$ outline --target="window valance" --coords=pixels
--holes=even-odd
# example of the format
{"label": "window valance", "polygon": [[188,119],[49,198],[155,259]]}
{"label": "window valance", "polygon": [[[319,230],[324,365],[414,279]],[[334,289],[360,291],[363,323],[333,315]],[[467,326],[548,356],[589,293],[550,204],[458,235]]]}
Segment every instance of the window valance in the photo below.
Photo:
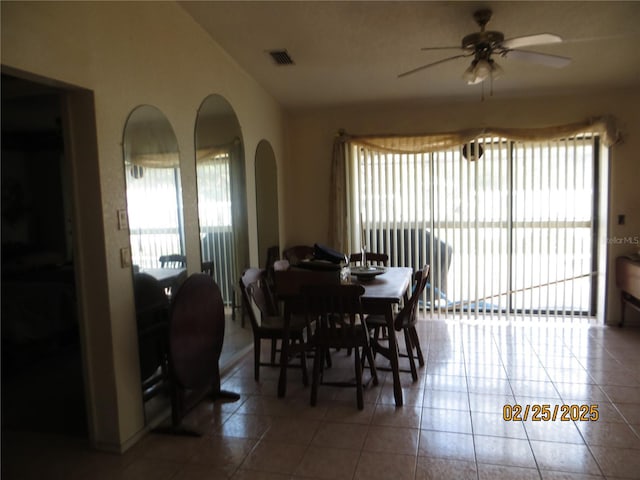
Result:
{"label": "window valance", "polygon": [[357,136],[350,136],[345,132],[341,132],[336,141],[357,144],[377,150],[394,153],[429,153],[463,145],[470,142],[479,137],[489,137],[493,136],[518,141],[541,141],[572,137],[577,135],[590,133],[600,135],[603,145],[610,146],[619,142],[620,138],[613,117],[603,116],[571,124],[538,128],[510,128],[486,127],[470,129],[456,132],[429,134],[409,136],[405,135]]}

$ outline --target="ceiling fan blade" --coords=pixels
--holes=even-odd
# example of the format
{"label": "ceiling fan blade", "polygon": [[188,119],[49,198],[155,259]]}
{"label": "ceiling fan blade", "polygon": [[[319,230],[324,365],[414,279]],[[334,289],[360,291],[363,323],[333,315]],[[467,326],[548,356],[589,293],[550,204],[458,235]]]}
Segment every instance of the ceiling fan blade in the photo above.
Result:
{"label": "ceiling fan blade", "polygon": [[556,68],[561,68],[571,64],[571,58],[562,56],[552,55],[529,51],[521,50],[510,50],[502,55],[506,57]]}
{"label": "ceiling fan blade", "polygon": [[431,63],[413,69],[398,75],[398,78],[404,77],[417,72],[439,64],[447,62],[458,58],[467,57],[472,54],[461,54],[454,56],[450,57]]}
{"label": "ceiling fan blade", "polygon": [[432,47],[422,47],[421,49],[422,51],[437,50],[453,50],[451,49],[459,50],[463,49],[462,47],[458,45],[459,46],[452,46]]}
{"label": "ceiling fan blade", "polygon": [[504,40],[501,44],[502,47],[508,49],[514,49],[528,46],[558,43],[563,41],[561,37],[557,35],[548,33],[541,33],[532,35],[517,37],[510,39]]}

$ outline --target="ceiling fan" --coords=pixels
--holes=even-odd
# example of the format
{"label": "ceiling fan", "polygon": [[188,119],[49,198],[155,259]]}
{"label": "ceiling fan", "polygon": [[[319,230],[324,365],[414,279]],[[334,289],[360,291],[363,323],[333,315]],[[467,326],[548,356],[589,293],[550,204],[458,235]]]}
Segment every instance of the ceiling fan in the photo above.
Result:
{"label": "ceiling fan", "polygon": [[424,51],[431,50],[462,49],[463,53],[446,58],[421,66],[400,74],[398,77],[404,77],[434,66],[456,59],[466,57],[473,57],[471,64],[464,72],[463,79],[469,84],[479,84],[488,78],[493,79],[499,76],[503,71],[491,56],[495,55],[511,58],[556,68],[564,67],[571,62],[571,58],[519,49],[523,47],[558,43],[562,42],[562,37],[549,33],[543,33],[517,37],[505,40],[503,32],[484,30],[493,13],[490,9],[482,9],[475,12],[473,16],[480,28],[479,32],[469,34],[462,39],[461,46],[441,47],[427,47],[420,49]]}

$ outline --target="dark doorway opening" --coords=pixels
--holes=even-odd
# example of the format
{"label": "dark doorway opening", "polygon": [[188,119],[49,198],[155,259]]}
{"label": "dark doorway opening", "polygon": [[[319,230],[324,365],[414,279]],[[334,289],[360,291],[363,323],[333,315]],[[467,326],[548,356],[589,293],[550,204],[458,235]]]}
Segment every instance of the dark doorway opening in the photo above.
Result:
{"label": "dark doorway opening", "polygon": [[2,429],[55,433],[84,437],[88,436],[84,385],[78,321],[72,237],[72,218],[73,202],[69,162],[65,154],[62,115],[63,90],[4,74],[2,78],[2,150],[1,154],[2,224]]}

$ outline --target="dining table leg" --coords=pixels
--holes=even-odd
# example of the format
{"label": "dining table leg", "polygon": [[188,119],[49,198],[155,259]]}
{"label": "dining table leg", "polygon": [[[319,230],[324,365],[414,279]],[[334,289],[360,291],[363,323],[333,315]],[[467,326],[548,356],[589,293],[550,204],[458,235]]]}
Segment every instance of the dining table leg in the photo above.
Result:
{"label": "dining table leg", "polygon": [[389,360],[391,364],[391,368],[393,380],[393,385],[395,404],[399,407],[403,405],[403,395],[400,381],[399,368],[399,354],[397,341],[394,328],[393,305],[389,305],[385,315],[387,325],[388,333]]}

